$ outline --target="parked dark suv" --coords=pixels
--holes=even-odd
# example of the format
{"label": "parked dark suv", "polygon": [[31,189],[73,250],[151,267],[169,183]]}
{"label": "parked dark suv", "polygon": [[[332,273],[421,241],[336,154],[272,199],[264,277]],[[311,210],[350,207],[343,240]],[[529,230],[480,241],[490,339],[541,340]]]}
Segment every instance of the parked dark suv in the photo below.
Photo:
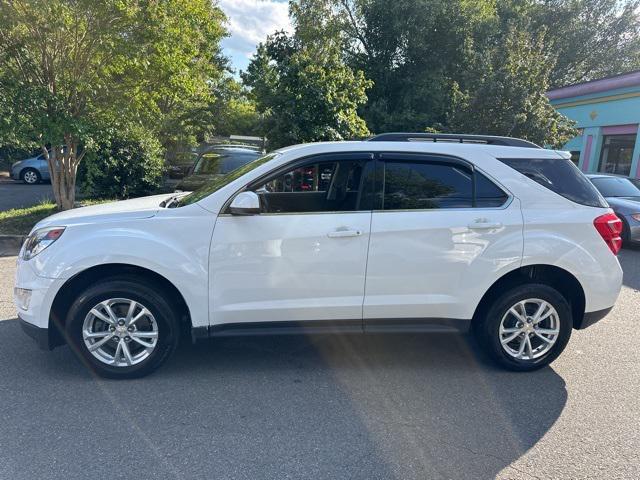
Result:
{"label": "parked dark suv", "polygon": [[262,152],[258,149],[254,147],[237,145],[226,145],[213,147],[200,155],[195,162],[189,174],[180,181],[176,187],[176,189],[184,191],[192,191],[196,190],[217,177],[224,175],[262,156]]}

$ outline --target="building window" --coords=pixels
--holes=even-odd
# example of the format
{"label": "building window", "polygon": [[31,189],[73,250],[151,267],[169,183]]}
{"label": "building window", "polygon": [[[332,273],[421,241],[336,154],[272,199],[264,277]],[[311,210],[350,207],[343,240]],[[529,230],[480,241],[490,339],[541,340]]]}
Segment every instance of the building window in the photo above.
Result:
{"label": "building window", "polygon": [[571,151],[571,161],[577,166],[578,166],[581,152],[579,151]]}
{"label": "building window", "polygon": [[609,173],[630,176],[633,151],[636,140],[636,134],[632,135],[616,135],[604,136],[598,171],[604,173]]}

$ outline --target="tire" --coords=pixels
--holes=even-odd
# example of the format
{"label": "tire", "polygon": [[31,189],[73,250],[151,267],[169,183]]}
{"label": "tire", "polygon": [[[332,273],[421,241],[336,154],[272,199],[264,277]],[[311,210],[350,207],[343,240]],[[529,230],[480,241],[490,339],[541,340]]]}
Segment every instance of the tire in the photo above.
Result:
{"label": "tire", "polygon": [[[473,332],[481,347],[495,363],[504,368],[516,371],[532,371],[548,365],[561,354],[570,339],[573,323],[571,309],[566,299],[555,288],[542,284],[525,284],[514,288],[497,297],[489,307],[484,318],[479,318]],[[545,307],[542,313],[542,317],[551,312],[546,318],[535,325],[535,314],[544,302],[552,308],[553,312]],[[517,357],[524,342],[524,351],[519,358]],[[503,346],[503,342],[516,335],[517,335]],[[557,330],[557,334],[549,333]],[[528,343],[524,335],[529,337]]]}
{"label": "tire", "polygon": [[37,184],[41,182],[41,176],[37,169],[31,168],[26,168],[20,172],[20,177],[24,184],[33,185]]}
{"label": "tire", "polygon": [[622,247],[627,248],[631,246],[630,235],[630,228],[627,222],[625,221],[623,216],[619,215],[617,216],[621,219],[623,226],[623,227],[621,235],[622,243]]}
{"label": "tire", "polygon": [[[69,345],[77,356],[93,372],[103,377],[120,379],[144,377],[162,365],[173,353],[179,341],[180,331],[178,310],[167,300],[168,296],[157,286],[137,277],[122,277],[108,278],[90,286],[79,295],[70,308],[66,322],[65,333]],[[92,353],[88,347],[103,342]],[[133,301],[137,305],[131,314],[128,313]],[[107,305],[114,315],[108,315]]]}

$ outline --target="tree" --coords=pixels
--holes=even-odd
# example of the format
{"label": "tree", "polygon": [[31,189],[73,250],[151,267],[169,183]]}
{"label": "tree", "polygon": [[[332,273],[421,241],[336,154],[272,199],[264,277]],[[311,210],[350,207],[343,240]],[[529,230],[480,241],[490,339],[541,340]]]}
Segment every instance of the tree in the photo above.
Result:
{"label": "tree", "polygon": [[552,60],[544,52],[544,32],[534,38],[525,30],[512,27],[508,31],[503,42],[499,43],[492,51],[485,53],[485,60],[472,73],[473,81],[469,82],[465,91],[461,90],[458,84],[454,82],[452,100],[447,121],[447,130],[469,133],[491,134],[520,137],[542,145],[548,145],[559,148],[578,132],[573,127],[574,123],[563,116],[551,105],[545,94],[548,88],[550,71]]}
{"label": "tree", "polygon": [[307,18],[308,31],[321,38],[326,31],[341,38],[344,61],[353,69],[362,71],[374,84],[368,92],[368,101],[358,109],[372,131],[458,131],[522,136],[546,144],[556,144],[574,132],[567,121],[557,114],[546,98],[545,90],[565,81],[577,81],[599,75],[618,73],[635,65],[640,57],[638,6],[640,0],[506,0],[398,0],[300,0],[296,3],[298,16]]}
{"label": "tree", "polygon": [[210,118],[208,123],[216,135],[227,136],[235,134],[253,136],[259,134],[263,128],[261,115],[258,113],[256,103],[248,89],[235,79],[227,76],[217,87],[215,91],[215,102],[208,108],[207,113]]}
{"label": "tree", "polygon": [[48,159],[57,206],[62,209],[74,207],[76,174],[81,158],[99,142],[99,134],[109,128],[128,128],[127,123],[145,127],[156,136],[170,139],[191,134],[194,129],[189,112],[207,103],[212,96],[211,81],[220,77],[224,67],[218,44],[225,33],[222,24],[225,16],[207,0],[130,1],[108,0],[97,2],[89,0],[0,0],[0,96],[6,101],[3,112],[9,120],[0,125],[13,143],[41,148]]}
{"label": "tree", "polygon": [[369,94],[369,102],[360,110],[368,125],[374,132],[393,131],[420,131],[429,126],[445,124],[449,105],[452,81],[470,70],[481,39],[486,38],[495,17],[495,2],[488,0],[399,0],[392,2],[381,0],[336,0],[335,5],[336,15],[342,22],[346,59],[351,68],[361,69],[374,84]]}
{"label": "tree", "polygon": [[[543,28],[547,31],[545,52],[555,58],[555,64],[550,73],[550,87],[557,87],[627,72],[640,68],[640,0],[551,0],[522,2],[522,0],[513,0],[518,2],[527,4],[520,16],[530,19],[530,31],[535,32]],[[499,4],[505,6],[507,2]]]}
{"label": "tree", "polygon": [[366,89],[371,85],[362,72],[351,68],[344,63],[340,37],[328,35],[318,36],[307,30],[307,24],[297,20],[295,33],[290,37],[282,31],[269,37],[265,43],[260,45],[247,70],[242,74],[243,82],[251,88],[251,95],[255,101],[259,113],[263,115],[263,128],[271,149],[295,143],[324,140],[338,140],[368,136],[368,130],[364,121],[357,113],[357,108],[366,102]]}

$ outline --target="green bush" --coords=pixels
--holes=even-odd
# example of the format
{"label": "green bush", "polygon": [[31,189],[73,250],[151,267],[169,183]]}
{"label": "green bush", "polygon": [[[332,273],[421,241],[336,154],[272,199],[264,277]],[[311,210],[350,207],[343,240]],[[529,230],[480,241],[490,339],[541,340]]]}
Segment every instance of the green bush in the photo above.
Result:
{"label": "green bush", "polygon": [[8,171],[10,167],[14,162],[35,156],[41,153],[41,152],[34,153],[34,151],[26,149],[16,147],[12,146],[2,146],[0,149],[0,171]]}
{"label": "green bush", "polygon": [[138,130],[132,130],[125,132],[112,132],[102,138],[86,155],[82,162],[78,173],[80,189],[84,196],[92,198],[126,198],[146,195],[154,193],[161,186],[164,168],[164,163],[161,144],[151,135],[147,132]]}

